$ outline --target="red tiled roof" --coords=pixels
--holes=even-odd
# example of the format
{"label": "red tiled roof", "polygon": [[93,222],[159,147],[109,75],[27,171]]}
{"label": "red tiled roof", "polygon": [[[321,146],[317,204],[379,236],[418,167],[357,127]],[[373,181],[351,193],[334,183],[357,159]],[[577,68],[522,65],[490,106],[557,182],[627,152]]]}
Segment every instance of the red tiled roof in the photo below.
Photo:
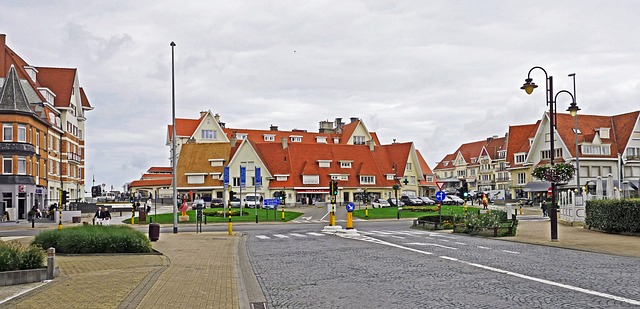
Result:
{"label": "red tiled roof", "polygon": [[[176,136],[188,137],[192,136],[194,132],[200,123],[202,119],[202,117],[198,119],[191,119],[177,118],[175,119],[176,127]],[[168,135],[170,141],[172,138],[173,125],[169,124],[168,127]]]}
{"label": "red tiled roof", "polygon": [[[416,155],[417,155],[420,166],[423,176],[432,175],[433,175],[433,172],[429,166],[419,150],[416,150]],[[421,185],[434,186],[436,186],[435,181],[427,181],[425,176],[425,179],[421,179],[420,181]]]}
{"label": "red tiled roof", "polygon": [[172,178],[163,178],[161,179],[156,179],[136,180],[132,181],[129,185],[129,187],[133,188],[134,187],[138,187],[159,186],[171,186],[172,180]]}
{"label": "red tiled roof", "polygon": [[[498,151],[502,150],[506,150],[506,137],[493,137],[485,140],[477,141],[463,144],[452,154],[446,155],[436,166],[433,170],[441,170],[454,168],[453,161],[454,163],[459,153],[463,157],[468,166],[478,165],[478,162],[472,163],[472,158],[477,158],[486,153],[491,159],[497,159]],[[447,166],[444,165],[445,162],[449,162]]]}
{"label": "red tiled roof", "polygon": [[506,161],[510,167],[522,166],[522,164],[515,164],[514,159],[514,154],[523,152],[528,154],[530,146],[529,139],[534,137],[538,127],[541,121],[539,121],[534,124],[519,125],[509,126],[508,141],[507,154]]}
{"label": "red tiled roof", "polygon": [[141,176],[141,180],[155,179],[166,178],[172,178],[172,174],[158,173],[146,173],[148,174],[144,174]]}
{"label": "red tiled roof", "polygon": [[77,69],[73,68],[59,68],[37,67],[38,72],[37,79],[40,84],[49,89],[56,94],[54,101],[54,107],[69,107],[71,100],[71,94],[73,87]]}
{"label": "red tiled roof", "polygon": [[173,168],[171,167],[151,167],[146,171],[149,173],[171,173],[173,172]]}
{"label": "red tiled roof", "polygon": [[93,109],[93,108],[90,104],[88,100],[85,92],[83,88],[84,87],[80,87],[80,90],[82,107],[86,109]]}

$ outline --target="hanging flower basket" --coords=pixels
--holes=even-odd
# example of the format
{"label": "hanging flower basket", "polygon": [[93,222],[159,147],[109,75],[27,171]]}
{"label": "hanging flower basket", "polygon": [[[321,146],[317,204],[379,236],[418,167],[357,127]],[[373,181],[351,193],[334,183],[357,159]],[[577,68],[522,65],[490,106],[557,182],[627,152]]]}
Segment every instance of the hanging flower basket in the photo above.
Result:
{"label": "hanging flower basket", "polygon": [[565,163],[558,163],[552,167],[549,165],[542,165],[535,167],[532,173],[533,176],[538,179],[554,183],[560,183],[567,182],[572,179],[575,171],[573,165]]}

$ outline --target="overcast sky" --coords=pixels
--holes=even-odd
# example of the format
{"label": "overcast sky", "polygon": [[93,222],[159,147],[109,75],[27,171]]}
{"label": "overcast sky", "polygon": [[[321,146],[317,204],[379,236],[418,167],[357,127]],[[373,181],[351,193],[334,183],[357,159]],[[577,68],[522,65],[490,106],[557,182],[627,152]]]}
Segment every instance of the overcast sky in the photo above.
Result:
{"label": "overcast sky", "polygon": [[[531,67],[542,66],[554,77],[555,90],[574,88],[569,73],[576,73],[577,98],[581,113],[609,115],[639,110],[640,42],[636,35],[640,27],[640,1],[346,1],[18,1],[0,1],[0,33],[7,34],[7,44],[33,66],[78,67],[80,80],[94,109],[86,114],[86,191],[94,180],[121,190],[123,184],[139,178],[150,166],[169,166],[169,147],[165,145],[167,125],[171,123],[171,41],[175,41],[176,117],[197,118],[203,109],[219,114],[228,127],[267,129],[272,124],[283,130],[304,129],[317,132],[319,121],[359,117],[384,143],[413,141],[431,167],[461,144],[507,133],[508,125],[534,123],[546,111],[543,71],[532,71],[533,81],[542,86],[529,97],[520,89]],[[558,96],[558,109],[564,112],[570,103],[569,96]]]}

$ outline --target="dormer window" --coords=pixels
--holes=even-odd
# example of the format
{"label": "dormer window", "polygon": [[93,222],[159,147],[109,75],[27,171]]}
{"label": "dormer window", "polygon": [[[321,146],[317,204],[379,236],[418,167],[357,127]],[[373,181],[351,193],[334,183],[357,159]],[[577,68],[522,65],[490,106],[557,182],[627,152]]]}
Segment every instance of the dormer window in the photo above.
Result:
{"label": "dormer window", "polygon": [[278,174],[274,175],[276,177],[276,181],[287,181],[287,180],[289,176],[289,174]]}
{"label": "dormer window", "polygon": [[224,166],[224,159],[208,159],[209,162],[212,167],[217,167]]}
{"label": "dormer window", "polygon": [[600,127],[599,132],[600,137],[606,139],[610,139],[610,128],[601,128]]}
{"label": "dormer window", "polygon": [[247,139],[247,136],[249,136],[245,133],[236,133],[236,139],[239,140],[243,140]]}
{"label": "dormer window", "polygon": [[444,161],[443,164],[446,168],[447,165],[448,167],[449,161]]}
{"label": "dormer window", "polygon": [[517,153],[519,154],[514,154],[514,160],[516,164],[520,164],[525,162],[526,160],[526,154],[524,153]]}
{"label": "dormer window", "polygon": [[25,66],[23,67],[29,76],[29,78],[33,81],[31,82],[36,82],[37,80],[37,75],[38,71],[35,67],[29,66]]}
{"label": "dormer window", "polygon": [[293,142],[302,142],[302,136],[296,136],[292,135],[291,137],[290,135],[290,141]]}
{"label": "dormer window", "polygon": [[352,166],[352,161],[340,161],[340,167],[343,168],[351,168]]}
{"label": "dormer window", "polygon": [[353,144],[356,145],[364,145],[365,143],[365,137],[363,136],[353,136]]}
{"label": "dormer window", "polygon": [[340,140],[339,137],[334,137],[333,139],[333,143],[335,144],[339,144]]}
{"label": "dormer window", "polygon": [[316,138],[316,142],[318,143],[322,143],[326,144],[327,142],[327,137],[325,136],[317,136]]}
{"label": "dormer window", "polygon": [[264,141],[275,141],[275,135],[273,134],[264,134],[263,137]]}
{"label": "dormer window", "polygon": [[329,168],[331,163],[331,160],[318,160],[319,167],[324,168]]}
{"label": "dormer window", "polygon": [[360,184],[375,184],[375,176],[361,175],[360,178]]}
{"label": "dormer window", "polygon": [[387,180],[394,180],[395,176],[394,174],[387,174],[386,177]]}
{"label": "dormer window", "polygon": [[479,158],[475,157],[472,157],[471,160],[472,165],[473,164],[477,163],[477,159]]}

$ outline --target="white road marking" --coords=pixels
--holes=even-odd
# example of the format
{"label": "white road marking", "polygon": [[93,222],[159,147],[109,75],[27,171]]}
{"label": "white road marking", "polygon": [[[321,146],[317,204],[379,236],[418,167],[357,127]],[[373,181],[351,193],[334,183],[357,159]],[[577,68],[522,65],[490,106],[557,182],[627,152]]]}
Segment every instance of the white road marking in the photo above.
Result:
{"label": "white road marking", "polygon": [[324,234],[313,232],[308,232],[305,234],[316,236],[325,236]]}
{"label": "white road marking", "polygon": [[458,242],[453,242],[460,245],[466,245],[466,243]]}
{"label": "white road marking", "polygon": [[308,236],[296,233],[290,233],[288,234],[296,237],[304,238]]}
{"label": "white road marking", "polygon": [[518,254],[520,253],[518,252],[506,250],[500,250],[507,253]]}
{"label": "white road marking", "polygon": [[308,216],[310,217],[302,217],[300,218],[307,221],[311,220],[312,216]]}
{"label": "white road marking", "polygon": [[[640,305],[640,300],[636,300],[615,295],[596,291],[556,282],[549,280],[534,277],[489,266],[465,261],[445,256],[440,256],[440,258],[461,263],[486,270],[495,272],[523,279],[541,283],[587,294],[610,299],[635,305]],[[431,255],[433,253],[413,248],[378,240],[377,243],[397,248],[422,254]],[[374,238],[367,236],[366,237],[370,239],[361,239],[364,240],[373,242]]]}
{"label": "white road marking", "polygon": [[388,235],[388,237],[391,237],[401,239],[405,239],[405,237],[393,235]]}
{"label": "white road marking", "polygon": [[280,238],[289,238],[288,236],[280,234],[274,234],[273,236]]}
{"label": "white road marking", "polygon": [[406,243],[404,244],[413,245],[428,246],[432,246],[444,248],[455,250],[458,250],[458,248],[450,247],[442,245],[431,243],[419,243],[416,242],[412,243]]}
{"label": "white road marking", "polygon": [[268,239],[272,239],[270,237],[263,235],[256,235],[256,237],[264,240]]}
{"label": "white road marking", "polygon": [[477,246],[477,248],[484,249],[489,249],[489,250],[492,248],[481,246]]}

